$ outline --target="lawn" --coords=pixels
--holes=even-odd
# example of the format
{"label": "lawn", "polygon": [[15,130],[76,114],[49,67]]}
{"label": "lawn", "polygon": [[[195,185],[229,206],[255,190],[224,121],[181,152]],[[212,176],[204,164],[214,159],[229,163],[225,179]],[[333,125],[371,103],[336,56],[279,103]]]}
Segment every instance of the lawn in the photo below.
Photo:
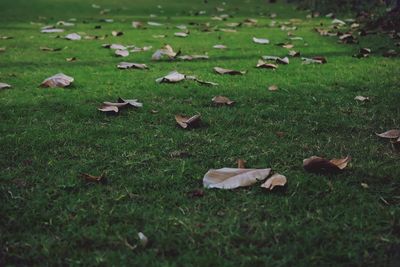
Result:
{"label": "lawn", "polygon": [[[324,17],[306,19],[307,13],[284,3],[272,4],[255,0],[210,1],[132,0],[1,0],[0,5],[0,35],[14,37],[0,41],[0,80],[13,86],[0,91],[0,250],[0,266],[330,266],[396,266],[400,261],[400,155],[387,140],[379,139],[374,133],[400,127],[400,57],[382,57],[388,49],[400,50],[384,32],[359,38],[360,44],[340,44],[337,37],[320,36],[313,28],[322,25],[329,26],[332,20]],[[237,159],[245,159],[248,168],[269,168],[286,176],[289,182],[286,191],[268,192],[258,185],[233,190],[203,189],[202,178],[209,169],[236,166]],[[293,33],[304,39],[291,41],[304,57],[325,56],[329,63],[304,65],[299,58],[290,58],[290,63],[275,70],[254,68],[258,59],[264,55],[287,56],[288,50],[274,44],[289,41],[288,34],[277,25],[293,18],[301,19]],[[340,174],[327,176],[308,173],[303,168],[303,159],[315,155],[331,159],[351,155],[350,165]],[[151,61],[151,55],[166,43],[186,55],[208,53],[209,60],[187,61],[173,60]],[[122,111],[118,116],[110,116],[97,110],[103,101],[114,101],[119,97],[143,102],[143,108]],[[174,84],[159,84],[154,81],[174,70],[219,84],[211,87],[190,80]],[[154,47],[149,51],[131,54],[125,58],[115,57],[112,50],[101,47],[105,43]],[[60,72],[75,78],[73,85],[67,88],[38,88],[42,80]],[[228,28],[224,23],[241,22],[248,18],[258,19],[257,26],[239,26],[234,33],[213,30],[206,32],[200,31],[201,24],[209,22],[211,27]],[[177,126],[174,116],[178,114],[198,115],[202,116],[201,128],[186,130]],[[75,18],[75,26],[64,27],[65,33],[43,34],[40,27]],[[74,32],[84,35],[109,35],[103,39],[72,41],[55,37]],[[148,64],[149,70],[119,70],[115,66],[122,61]],[[237,102],[232,106],[215,107],[210,101],[216,95],[224,95]],[[106,174],[107,183],[88,183],[80,177],[81,172],[95,175]],[[219,75],[212,70],[215,66],[237,70],[247,70],[246,75]],[[191,32],[187,38],[175,37],[176,25],[186,24]],[[163,26],[134,29],[131,21],[158,22]],[[359,59],[352,57],[362,47],[372,48],[371,57]],[[254,43],[252,37],[267,38],[272,42],[266,46]],[[138,232],[144,233],[150,242],[145,246],[139,245]],[[211,20],[212,15],[232,14],[226,21]],[[40,47],[63,48],[54,52],[40,51]],[[370,101],[362,102],[353,99],[359,95],[369,97]],[[226,50],[213,49],[217,43],[229,46]],[[194,190],[203,190],[204,196],[192,196]],[[124,32],[123,36],[111,36],[113,30]],[[269,85],[278,85],[278,91],[268,91]],[[154,38],[153,35],[168,35],[164,38]],[[268,26],[274,19],[277,27]],[[78,58],[73,62],[66,62],[71,57]],[[107,23],[101,19],[114,19]],[[100,9],[92,8],[94,2]]]}

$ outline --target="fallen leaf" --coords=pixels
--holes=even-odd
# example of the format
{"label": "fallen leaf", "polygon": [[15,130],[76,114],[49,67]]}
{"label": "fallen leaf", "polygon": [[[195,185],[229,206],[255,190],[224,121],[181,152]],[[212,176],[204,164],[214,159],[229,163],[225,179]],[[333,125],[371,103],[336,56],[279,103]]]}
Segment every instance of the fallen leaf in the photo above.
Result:
{"label": "fallen leaf", "polygon": [[173,36],[179,37],[183,37],[184,38],[189,36],[188,33],[182,32],[177,32],[173,34],[175,35]]}
{"label": "fallen leaf", "polygon": [[121,50],[117,49],[119,50],[115,50],[115,55],[118,57],[125,57],[129,56],[129,51],[125,50]]}
{"label": "fallen leaf", "polygon": [[286,186],[287,182],[287,178],[284,176],[280,174],[274,174],[274,175],[267,179],[261,186],[263,188],[268,189],[271,191],[276,187],[282,187]]}
{"label": "fallen leaf", "polygon": [[9,84],[0,82],[0,90],[5,89],[11,88],[11,84],[10,86]]}
{"label": "fallen leaf", "polygon": [[303,57],[302,59],[303,63],[301,64],[323,64],[327,63],[326,59],[322,57],[306,58]]}
{"label": "fallen leaf", "polygon": [[258,68],[263,68],[272,69],[274,70],[278,68],[278,66],[274,64],[272,64],[260,59],[259,61],[258,59],[258,62],[256,66]]}
{"label": "fallen leaf", "polygon": [[332,24],[341,26],[346,25],[346,22],[343,21],[338,19],[333,19],[335,20],[332,20],[331,24],[332,22]]}
{"label": "fallen leaf", "polygon": [[246,73],[246,71],[241,71],[226,69],[218,67],[215,67],[213,68],[216,73],[221,74],[238,75],[242,75]]}
{"label": "fallen leaf", "polygon": [[295,57],[300,57],[301,55],[301,53],[293,50],[290,50],[289,53],[290,56]]}
{"label": "fallen leaf", "polygon": [[279,64],[283,64],[285,65],[289,64],[289,58],[287,57],[282,58],[274,56],[262,56],[263,60],[269,61],[273,61]]}
{"label": "fallen leaf", "polygon": [[135,28],[142,28],[143,27],[143,23],[138,21],[133,21],[132,23],[132,27]]}
{"label": "fallen leaf", "polygon": [[81,36],[79,34],[75,33],[72,33],[67,35],[66,34],[65,39],[70,40],[81,40]]}
{"label": "fallen leaf", "polygon": [[234,104],[235,102],[224,96],[216,96],[212,98],[212,102],[217,105],[227,105],[229,106]]}
{"label": "fallen leaf", "polygon": [[104,174],[103,174],[99,176],[94,176],[86,173],[82,173],[81,176],[85,181],[89,182],[102,183],[106,181],[105,176]]}
{"label": "fallen leaf", "polygon": [[152,60],[159,60],[166,56],[170,59],[173,59],[177,57],[180,53],[180,51],[176,52],[175,52],[171,46],[167,44],[162,48],[156,51],[152,56]]}
{"label": "fallen leaf", "polygon": [[336,159],[328,160],[317,156],[313,156],[309,158],[304,160],[303,161],[303,166],[305,170],[309,172],[326,174],[331,173],[338,173],[340,172],[347,166],[351,159],[351,157],[347,156],[346,158],[340,159]]}
{"label": "fallen leaf", "polygon": [[134,63],[126,62],[120,62],[117,66],[118,69],[148,69],[148,66],[145,64]]}
{"label": "fallen leaf", "polygon": [[366,102],[370,100],[369,97],[360,96],[356,96],[354,99],[361,102]]}
{"label": "fallen leaf", "polygon": [[195,78],[194,80],[199,83],[203,85],[216,86],[219,84],[217,83],[212,82],[208,81],[205,81]]}
{"label": "fallen leaf", "polygon": [[253,42],[259,44],[268,44],[271,42],[267,39],[253,37]]}
{"label": "fallen leaf", "polygon": [[191,117],[188,117],[184,115],[175,115],[175,119],[178,124],[179,125],[183,128],[185,129],[194,128],[198,127],[201,121],[201,116],[197,114]]}
{"label": "fallen leaf", "polygon": [[112,31],[112,36],[117,37],[118,36],[122,36],[124,33],[121,31]]}
{"label": "fallen leaf", "polygon": [[160,23],[154,22],[149,21],[149,22],[146,23],[151,26],[155,26],[158,27],[164,25]]}
{"label": "fallen leaf", "polygon": [[98,109],[99,111],[109,114],[118,114],[119,112],[119,108],[116,106],[112,106],[104,104],[102,104]]}
{"label": "fallen leaf", "polygon": [[153,48],[151,47],[153,46],[146,46],[142,47],[135,47],[131,50],[129,51],[134,53],[138,52],[141,52],[148,51]]}
{"label": "fallen leaf", "polygon": [[64,29],[50,28],[46,29],[48,28],[44,29],[43,30],[42,28],[41,33],[59,33],[64,32]]}
{"label": "fallen leaf", "polygon": [[271,91],[277,91],[278,90],[278,86],[274,85],[272,85],[268,87],[268,90]]}
{"label": "fallen leaf", "polygon": [[400,138],[400,129],[394,129],[390,130],[380,134],[376,133],[376,135],[382,138],[391,139],[395,139]]}
{"label": "fallen leaf", "polygon": [[242,159],[238,159],[237,162],[238,167],[237,168],[241,169],[245,169],[246,161],[247,160]]}
{"label": "fallen leaf", "polygon": [[389,50],[383,53],[383,56],[386,57],[395,57],[399,54],[394,50],[393,49]]}
{"label": "fallen leaf", "polygon": [[213,48],[218,49],[227,49],[227,46],[223,45],[214,45]]}
{"label": "fallen leaf", "polygon": [[193,198],[196,197],[203,197],[205,195],[204,191],[200,189],[198,189],[188,192],[188,195]]}
{"label": "fallen leaf", "polygon": [[62,73],[58,73],[60,74],[57,74],[48,78],[41,83],[41,87],[52,87],[50,88],[57,87],[66,87],[70,85],[74,80],[75,79]]}
{"label": "fallen leaf", "polygon": [[6,50],[6,48],[4,47],[0,47],[0,52],[5,52]]}
{"label": "fallen leaf", "polygon": [[40,47],[40,50],[42,51],[51,52],[60,51],[63,49],[61,48],[57,48],[43,47],[44,46]]}
{"label": "fallen leaf", "polygon": [[156,79],[156,82],[159,83],[176,83],[182,81],[186,79],[186,75],[176,72],[178,71],[174,71],[172,72],[171,72],[167,75],[163,77]]}
{"label": "fallen leaf", "polygon": [[209,59],[209,56],[205,55],[184,55],[182,56],[178,56],[178,59],[186,61],[199,60],[204,60]]}
{"label": "fallen leaf", "polygon": [[69,62],[73,62],[77,61],[77,58],[76,57],[72,57],[70,58],[66,58],[66,61]]}
{"label": "fallen leaf", "polygon": [[361,185],[364,189],[368,189],[369,187],[367,183],[361,183]]}
{"label": "fallen leaf", "polygon": [[146,247],[149,241],[147,237],[141,232],[139,232],[138,235],[139,240],[142,247]]}
{"label": "fallen leaf", "polygon": [[[118,98],[117,102],[103,102],[102,108],[104,109],[106,105],[107,106],[116,107],[120,109],[120,108],[127,107],[139,108],[143,107],[143,104],[139,102],[138,101],[137,99],[133,99],[125,100],[127,99]],[[119,111],[120,110],[116,111],[119,112]]]}
{"label": "fallen leaf", "polygon": [[0,39],[4,40],[13,39],[13,37],[9,36],[0,36]]}
{"label": "fallen leaf", "polygon": [[208,171],[205,175],[203,179],[203,184],[205,188],[231,189],[234,189],[240,187],[244,187],[252,185],[257,182],[263,180],[269,176],[271,169],[251,169],[229,168],[223,168],[219,169],[212,169]]}

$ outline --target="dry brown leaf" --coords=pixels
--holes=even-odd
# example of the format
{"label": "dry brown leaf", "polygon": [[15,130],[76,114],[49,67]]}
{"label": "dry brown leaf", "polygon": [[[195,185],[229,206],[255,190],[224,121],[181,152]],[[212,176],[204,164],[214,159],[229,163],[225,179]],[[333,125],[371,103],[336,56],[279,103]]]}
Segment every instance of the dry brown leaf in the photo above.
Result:
{"label": "dry brown leaf", "polygon": [[198,114],[191,117],[188,117],[184,115],[175,115],[175,119],[178,125],[184,129],[195,128],[199,126],[201,121],[201,116]]}
{"label": "dry brown leaf", "polygon": [[11,88],[11,84],[10,86],[9,84],[0,82],[0,90],[5,89]]}
{"label": "dry brown leaf", "polygon": [[274,175],[267,179],[261,186],[263,188],[268,189],[271,191],[276,187],[282,187],[286,186],[287,182],[287,178],[284,176],[280,174],[274,174]]}
{"label": "dry brown leaf", "polygon": [[103,174],[99,176],[94,176],[86,173],[82,173],[81,176],[84,180],[88,182],[103,183],[106,181],[106,178],[104,174]]}
{"label": "dry brown leaf", "polygon": [[224,96],[216,96],[212,98],[212,102],[217,105],[227,105],[229,106],[234,104],[235,102]]}
{"label": "dry brown leaf", "polygon": [[242,159],[238,159],[237,162],[238,167],[237,168],[241,169],[245,169],[246,161],[247,160]]}
{"label": "dry brown leaf", "polygon": [[117,49],[119,50],[115,50],[115,55],[118,57],[125,57],[129,56],[129,51],[125,50],[121,50]]}
{"label": "dry brown leaf", "polygon": [[380,134],[376,133],[376,135],[382,138],[391,139],[395,139],[400,138],[400,129],[394,129],[390,130]]}
{"label": "dry brown leaf", "polygon": [[345,158],[341,159],[335,159],[329,160],[317,156],[313,156],[309,158],[304,160],[303,161],[303,166],[305,170],[309,172],[325,174],[334,173],[338,173],[342,171],[348,164],[351,159],[350,155]]}
{"label": "dry brown leaf", "polygon": [[50,88],[57,87],[66,87],[70,85],[74,80],[74,78],[66,75],[62,73],[58,73],[60,74],[57,74],[48,78],[41,83],[41,87],[52,87]]}
{"label": "dry brown leaf", "polygon": [[6,48],[4,47],[0,47],[0,52],[5,52],[6,50]]}
{"label": "dry brown leaf", "polygon": [[216,83],[208,81],[198,80],[200,79],[195,78],[194,80],[199,83],[203,85],[214,86],[218,85],[218,83]]}
{"label": "dry brown leaf", "polygon": [[134,63],[128,62],[120,62],[117,66],[118,69],[148,69],[148,66],[145,64]]}
{"label": "dry brown leaf", "polygon": [[269,176],[271,169],[250,169],[228,168],[222,168],[217,170],[213,169],[209,170],[205,175],[203,179],[203,184],[205,188],[231,189],[234,189],[240,187],[244,187],[252,185],[257,182],[263,180]]}
{"label": "dry brown leaf", "polygon": [[246,71],[241,71],[226,69],[218,67],[214,67],[214,71],[219,74],[237,75],[242,75],[246,73]]}

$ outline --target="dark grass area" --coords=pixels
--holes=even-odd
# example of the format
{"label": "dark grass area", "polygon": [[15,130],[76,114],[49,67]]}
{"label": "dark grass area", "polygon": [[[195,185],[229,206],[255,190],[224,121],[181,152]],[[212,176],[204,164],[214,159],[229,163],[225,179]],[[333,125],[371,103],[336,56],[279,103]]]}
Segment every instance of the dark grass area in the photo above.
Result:
{"label": "dark grass area", "polygon": [[[0,92],[0,167],[0,265],[149,266],[386,266],[399,264],[400,224],[399,155],[387,141],[378,139],[374,133],[400,127],[399,58],[383,58],[383,51],[396,48],[393,41],[383,34],[360,38],[360,45],[339,45],[336,38],[321,37],[311,29],[321,23],[329,25],[331,21],[323,18],[305,19],[306,14],[284,4],[268,5],[263,1],[227,1],[225,13],[236,14],[228,22],[242,21],[250,16],[259,20],[258,27],[239,28],[237,33],[199,32],[195,26],[188,26],[192,34],[184,40],[173,36],[177,25],[192,22],[211,22],[213,26],[226,23],[209,20],[220,2],[184,1],[95,1],[104,8],[112,9],[108,15],[99,15],[100,9],[91,8],[92,1],[62,0],[4,1],[0,1],[0,34],[15,37],[0,42],[7,50],[0,54],[0,82],[10,83],[14,88]],[[245,158],[250,168],[270,168],[288,177],[288,190],[282,193],[267,193],[257,186],[231,191],[206,190],[203,198],[192,198],[188,192],[202,188],[202,178],[209,168],[235,167],[237,158]],[[287,55],[287,50],[272,44],[287,41],[287,32],[268,27],[271,20],[268,15],[274,12],[278,13],[277,22],[284,22],[291,18],[302,18],[296,34],[305,40],[293,42],[303,56],[327,56],[328,65],[301,65],[300,59],[291,59],[291,63],[274,71],[253,68],[261,55]],[[95,40],[69,41],[40,33],[40,26],[29,22],[49,24],[75,17],[77,25],[66,31],[102,35],[118,30],[124,31],[124,36]],[[306,173],[302,167],[302,160],[313,155],[330,158],[352,155],[353,161],[343,174],[327,177]],[[210,60],[191,62],[151,62],[151,54],[166,42],[186,54],[209,54]],[[99,113],[96,109],[102,101],[115,101],[118,97],[137,98],[145,104],[142,109],[124,111],[121,115],[112,117]],[[134,54],[122,60],[113,56],[111,51],[100,47],[103,42],[154,46],[152,51]],[[187,81],[177,84],[157,84],[154,80],[174,70],[218,83],[214,88]],[[69,89],[38,89],[41,80],[59,72],[75,77],[75,84]],[[202,114],[202,128],[186,131],[175,126],[174,117],[176,113]],[[99,175],[105,171],[108,184],[87,184],[78,177],[83,172]],[[225,95],[238,102],[234,107],[212,107],[210,100],[214,95]],[[220,76],[211,71],[214,66],[248,70],[245,76]],[[120,60],[149,64],[150,70],[117,70],[116,65]],[[132,29],[131,20],[155,21],[168,24],[162,28]],[[146,248],[139,247],[132,251],[125,243],[138,244],[137,232],[143,232],[151,241]],[[351,56],[361,47],[370,47],[374,51],[370,58],[356,59]],[[273,43],[264,47],[251,42],[252,36],[269,38]],[[183,151],[191,154],[186,158],[170,157],[172,151]],[[370,96],[371,102],[360,103],[353,100],[356,95]],[[42,52],[40,46],[65,48],[58,52]],[[215,50],[211,46],[222,43],[230,48],[225,51]],[[190,16],[189,11],[207,10],[207,15]],[[271,83],[279,86],[277,93],[266,90]],[[114,23],[99,23],[100,18],[114,18]],[[153,34],[168,34],[166,39],[154,39]],[[65,57],[78,57],[78,62],[66,62]],[[369,189],[362,188],[361,183],[369,184]],[[95,30],[94,25],[102,25],[102,29]],[[282,138],[277,132],[285,132]]]}

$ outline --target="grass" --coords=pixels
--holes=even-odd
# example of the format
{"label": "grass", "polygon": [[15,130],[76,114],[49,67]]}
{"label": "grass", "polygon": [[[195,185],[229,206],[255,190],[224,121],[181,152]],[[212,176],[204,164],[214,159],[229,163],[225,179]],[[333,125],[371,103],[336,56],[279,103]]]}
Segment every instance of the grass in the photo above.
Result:
{"label": "grass", "polygon": [[[383,34],[361,37],[359,46],[338,44],[335,38],[321,37],[311,29],[321,23],[330,24],[325,18],[305,19],[306,14],[282,3],[270,5],[261,0],[229,1],[224,11],[235,15],[228,22],[238,22],[250,17],[259,19],[258,27],[239,28],[237,33],[199,32],[196,26],[189,26],[190,36],[184,39],[173,37],[174,25],[209,22],[213,25],[226,23],[210,20],[220,2],[139,0],[95,1],[104,8],[112,9],[106,16],[90,6],[94,1],[71,0],[0,1],[0,34],[15,37],[0,42],[7,50],[0,54],[0,82],[10,83],[14,88],[0,91],[0,199],[0,265],[9,266],[44,265],[105,266],[386,266],[399,264],[400,230],[400,180],[399,155],[387,141],[378,139],[374,133],[400,127],[399,58],[383,58],[381,52],[395,48],[394,41]],[[202,178],[209,168],[235,167],[237,158],[246,159],[250,168],[270,168],[288,177],[289,187],[285,193],[267,193],[257,186],[232,191],[206,190],[203,198],[192,198],[188,192],[202,188]],[[287,41],[287,32],[268,26],[272,11],[278,14],[277,22],[299,17],[303,20],[295,33],[305,39],[293,43],[303,56],[327,56],[328,65],[301,65],[300,59],[291,59],[291,64],[274,71],[253,68],[261,55],[285,56],[288,51],[273,44]],[[123,30],[124,36],[95,40],[70,41],[40,33],[40,26],[29,22],[39,22],[45,25],[76,17],[76,25],[66,31],[100,35],[110,34],[112,30]],[[306,173],[302,168],[302,160],[313,155],[330,158],[351,155],[353,159],[350,167],[342,174],[327,177]],[[185,54],[209,53],[210,60],[190,62],[151,62],[151,53],[167,42]],[[139,99],[144,105],[143,109],[127,111],[112,117],[100,113],[96,110],[102,101],[115,101],[118,97]],[[133,54],[122,60],[113,56],[111,51],[100,47],[104,42],[153,46],[153,51]],[[177,84],[157,84],[154,80],[174,70],[220,84],[212,88],[187,81]],[[38,89],[40,81],[59,72],[75,77],[72,89]],[[203,115],[203,127],[186,132],[175,125],[174,116],[178,113]],[[109,181],[106,185],[85,183],[77,176],[83,172],[98,175],[105,172]],[[238,102],[234,107],[212,107],[210,99],[216,95],[225,95]],[[121,60],[148,64],[151,70],[117,70],[116,65]],[[220,76],[211,71],[216,66],[249,71],[245,76]],[[130,27],[133,20],[162,22],[169,26],[141,30]],[[125,244],[138,245],[137,232],[143,232],[150,240],[149,246],[132,250]],[[369,59],[352,58],[360,47],[370,47],[375,52]],[[251,42],[252,36],[269,38],[272,44],[263,46]],[[186,158],[170,157],[172,151],[185,151],[191,155]],[[353,100],[356,95],[370,96],[371,102],[360,103]],[[40,46],[65,48],[58,52],[42,52]],[[213,45],[223,43],[230,48],[225,51],[212,49]],[[189,11],[207,10],[207,15],[191,16]],[[280,86],[277,92],[268,91],[267,87],[273,84]],[[154,39],[154,34],[168,34],[166,39]],[[114,23],[98,22],[102,18],[114,18]],[[66,57],[78,57],[78,62],[66,62]],[[361,183],[368,183],[369,189],[362,188]],[[276,132],[285,132],[282,138]]]}

